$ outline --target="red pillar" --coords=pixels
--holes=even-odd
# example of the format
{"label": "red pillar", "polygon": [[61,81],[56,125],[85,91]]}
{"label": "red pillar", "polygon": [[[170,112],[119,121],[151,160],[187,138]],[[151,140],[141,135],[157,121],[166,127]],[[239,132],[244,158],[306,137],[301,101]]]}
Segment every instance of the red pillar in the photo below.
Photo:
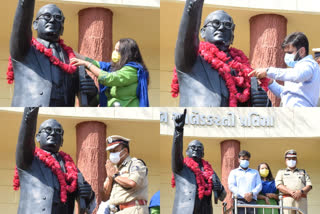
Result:
{"label": "red pillar", "polygon": [[[110,61],[113,48],[112,39],[112,20],[113,14],[111,10],[104,8],[87,8],[80,11],[78,15],[79,17],[79,37],[78,50],[80,54],[99,61],[103,61],[107,62]],[[89,72],[88,74],[93,78],[98,89],[99,86],[98,82],[94,75]],[[79,106],[77,99],[76,106]]]}
{"label": "red pillar", "polygon": [[100,192],[102,189],[103,185],[106,175],[105,165],[106,159],[106,140],[106,126],[104,123],[93,121],[89,121],[87,122],[83,122],[76,125],[76,133],[77,151],[76,155],[77,161],[77,166],[82,173],[86,180],[92,187],[95,193],[96,193],[97,205],[101,202],[101,196]]}
{"label": "red pillar", "polygon": [[228,188],[228,177],[231,170],[238,167],[239,166],[238,159],[238,155],[240,151],[240,142],[236,140],[225,140],[220,143],[221,153],[221,166],[222,172],[221,177],[221,181],[223,185],[227,192],[227,196],[225,200],[226,203],[227,201],[227,207],[230,208],[233,202],[232,201],[232,194]]}
{"label": "red pillar", "polygon": [[112,36],[112,20],[113,14],[111,10],[104,8],[87,8],[79,11],[79,44],[78,42],[79,53],[85,56],[87,56],[96,60],[103,61],[109,61],[111,57],[112,49],[113,51]]}
{"label": "red pillar", "polygon": [[[284,62],[284,53],[281,47],[281,45],[287,33],[287,20],[284,16],[273,14],[260,14],[250,18],[250,54],[251,64],[253,68],[261,68],[273,66],[274,67],[286,68],[286,64]],[[268,92],[268,96],[272,102],[273,106],[279,106],[281,100],[270,92]]]}

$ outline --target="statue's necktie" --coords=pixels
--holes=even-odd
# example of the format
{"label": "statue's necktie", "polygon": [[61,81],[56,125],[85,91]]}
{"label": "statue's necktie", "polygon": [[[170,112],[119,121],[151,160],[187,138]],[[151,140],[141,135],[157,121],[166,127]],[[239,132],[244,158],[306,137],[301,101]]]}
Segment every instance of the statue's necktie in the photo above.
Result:
{"label": "statue's necktie", "polygon": [[[57,66],[52,65],[51,68],[52,74],[51,72],[52,78],[53,83],[59,87],[62,83],[60,68],[55,67]],[[53,56],[57,57],[60,61],[63,61],[60,55],[61,49],[59,45],[60,44],[50,43],[49,48],[51,48]]]}
{"label": "statue's necktie", "polygon": [[61,60],[60,56],[58,50],[59,52],[58,47],[58,45],[54,44],[56,43],[51,43],[49,46],[50,49],[51,47],[53,56],[57,57],[60,61]]}

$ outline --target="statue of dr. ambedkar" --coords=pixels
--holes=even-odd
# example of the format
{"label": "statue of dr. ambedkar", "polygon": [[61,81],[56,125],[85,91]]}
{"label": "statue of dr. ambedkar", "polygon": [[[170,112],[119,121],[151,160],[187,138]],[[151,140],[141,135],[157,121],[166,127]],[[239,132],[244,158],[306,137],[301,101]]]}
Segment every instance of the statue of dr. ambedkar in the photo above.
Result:
{"label": "statue of dr. ambedkar", "polygon": [[[86,95],[88,100],[94,100],[97,90],[92,79],[88,78],[81,78],[79,83],[79,72],[76,67],[69,65],[70,58],[74,57],[73,50],[64,44],[60,37],[63,33],[64,29],[64,22],[65,18],[61,10],[54,4],[44,5],[38,12],[35,19],[32,24],[35,3],[35,0],[19,0],[14,20],[10,43],[10,51],[11,57],[7,74],[8,82],[12,84],[13,78],[15,82],[12,102],[12,106],[22,106],[26,107],[35,106],[75,106],[75,97],[79,92]],[[32,25],[38,35],[37,39],[32,38]]]}
{"label": "statue of dr. ambedkar", "polygon": [[64,131],[60,123],[53,119],[46,120],[40,125],[38,133],[36,135],[36,139],[40,144],[40,148],[35,146],[35,136],[38,112],[39,108],[25,108],[21,124],[16,151],[16,169],[14,179],[14,190],[20,189],[20,199],[19,203],[18,214],[32,214],[36,213],[51,214],[73,214],[74,210],[75,200],[78,199],[79,209],[79,213],[91,213],[95,207],[95,195],[90,185],[86,182],[70,156],[59,150],[63,143],[63,137]]}
{"label": "statue of dr. ambedkar", "polygon": [[[177,40],[175,52],[175,58],[176,72],[172,86],[173,97],[176,97],[180,91],[180,106],[186,106],[190,107],[195,106],[204,107],[235,106],[267,106],[268,98],[266,93],[262,88],[257,85],[257,81],[252,81],[248,74],[252,69],[249,64],[248,58],[244,55],[242,51],[229,47],[233,42],[235,25],[232,18],[226,12],[221,10],[210,13],[205,20],[203,26],[200,31],[201,36],[206,42],[199,42],[199,32],[201,21],[202,11],[204,0],[186,0]],[[264,80],[263,87],[267,90],[267,84]]]}
{"label": "statue of dr. ambedkar", "polygon": [[190,142],[186,151],[187,157],[184,158],[182,153],[183,147],[183,132],[186,114],[186,108],[184,114],[180,114],[175,117],[175,126],[172,149],[172,157],[171,161],[173,174],[172,186],[176,188],[174,203],[172,213],[175,214],[213,214],[212,199],[212,194],[214,194],[214,199],[215,203],[225,200],[226,192],[217,175],[213,170],[210,164],[203,159],[204,155],[204,148],[202,143],[198,140],[194,140]]}

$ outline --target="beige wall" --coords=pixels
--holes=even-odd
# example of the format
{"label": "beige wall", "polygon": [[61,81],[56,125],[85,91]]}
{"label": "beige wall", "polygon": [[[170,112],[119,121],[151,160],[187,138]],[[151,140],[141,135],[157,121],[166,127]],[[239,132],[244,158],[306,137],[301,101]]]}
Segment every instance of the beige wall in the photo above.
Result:
{"label": "beige wall", "polygon": [[[76,131],[75,126],[80,122],[93,120],[102,122],[107,125],[107,136],[119,134],[127,137],[131,139],[130,148],[131,155],[144,160],[148,166],[149,172],[148,178],[149,180],[149,200],[153,194],[160,189],[160,165],[159,161],[160,157],[160,153],[151,151],[159,151],[159,122],[151,118],[137,119],[125,119],[124,117],[102,118],[84,116],[62,116],[61,115],[56,116],[41,114],[38,119],[38,123],[37,127],[45,120],[51,118],[57,119],[62,125],[65,131],[64,138],[64,142],[62,150],[71,155],[74,160],[76,160]],[[14,173],[15,159],[15,151],[22,114],[21,112],[0,110],[1,125],[0,126],[0,134],[2,137],[3,146],[0,152],[0,209],[12,214],[17,212],[17,210],[19,199],[19,192],[13,190],[12,183]],[[143,109],[135,109],[136,112],[141,111],[141,115],[144,113]],[[71,108],[75,111],[75,115],[77,111],[77,108]]]}
{"label": "beige wall", "polygon": [[[160,12],[159,7],[148,5],[144,8],[141,0],[139,6],[133,4],[129,6],[125,4],[111,4],[108,1],[99,3],[95,2],[90,3],[69,1],[36,1],[35,14],[41,6],[50,3],[55,3],[63,12],[66,18],[64,34],[62,37],[67,45],[71,46],[74,50],[78,50],[78,12],[82,9],[90,7],[103,7],[108,8],[113,11],[113,42],[114,44],[121,38],[129,37],[135,39],[139,46],[146,65],[150,73],[149,98],[151,106],[160,106],[159,95],[160,85],[159,81],[160,75],[159,69],[160,58],[159,54],[160,46],[160,29],[159,25],[160,21]],[[0,14],[0,26],[2,30],[0,34],[0,67],[1,71],[0,78],[0,106],[10,106],[13,93],[13,85],[8,85],[6,79],[6,73],[9,54],[9,42],[12,29],[12,24],[18,0],[14,0],[6,3],[3,7],[4,12]],[[34,36],[37,36],[34,31]]]}
{"label": "beige wall", "polygon": [[[260,14],[270,13],[274,13],[285,16],[288,20],[287,30],[288,34],[297,31],[301,31],[305,33],[309,39],[310,53],[312,48],[320,47],[320,40],[317,38],[320,33],[320,29],[315,26],[320,17],[320,13],[314,9],[315,12],[308,12],[296,11],[288,5],[296,5],[293,0],[289,2],[285,0],[277,1],[277,7],[264,7],[272,9],[263,9],[261,1],[238,1],[230,0],[226,1],[208,0],[204,6],[201,25],[208,14],[213,11],[222,9],[231,15],[236,25],[234,42],[232,46],[241,50],[249,57],[250,43],[250,30],[249,19],[253,16]],[[174,51],[180,22],[185,2],[175,0],[169,1],[161,1],[160,20],[160,42],[161,46],[160,51],[160,105],[163,106],[179,106],[179,98],[172,98],[170,93],[171,87],[172,71],[174,67]],[[308,4],[312,7],[316,6],[309,0],[303,3]],[[285,10],[280,7],[286,7],[292,9],[292,11]],[[268,5],[269,5],[269,1],[263,1]],[[227,6],[220,6],[225,2]],[[229,6],[233,4],[238,6],[236,7]],[[251,6],[251,9],[243,6]],[[241,8],[238,4],[243,5]],[[259,8],[254,8],[255,6]]]}

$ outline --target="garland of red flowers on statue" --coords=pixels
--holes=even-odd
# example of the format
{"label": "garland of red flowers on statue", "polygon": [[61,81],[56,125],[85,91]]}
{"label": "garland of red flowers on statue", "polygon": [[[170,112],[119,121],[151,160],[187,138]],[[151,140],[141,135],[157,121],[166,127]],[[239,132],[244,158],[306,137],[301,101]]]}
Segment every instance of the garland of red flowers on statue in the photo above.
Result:
{"label": "garland of red flowers on statue", "polygon": [[[233,59],[230,59],[225,52],[219,50],[215,45],[208,42],[200,42],[199,53],[214,69],[218,71],[220,76],[225,80],[229,93],[229,107],[237,107],[237,103],[239,102],[243,103],[248,101],[250,97],[251,80],[248,74],[253,70],[250,66],[248,59],[242,51],[235,48],[230,48],[229,53]],[[179,92],[179,85],[176,70],[175,68],[172,81],[171,88],[172,97],[177,97]],[[268,78],[260,79],[261,83],[261,87],[266,91],[268,91]],[[237,72],[237,76],[232,76],[231,69],[233,69]],[[243,92],[238,92],[237,87],[243,89]]]}
{"label": "garland of red flowers on statue", "polygon": [[[63,160],[65,165],[66,173],[63,172],[59,163],[55,158],[51,156],[51,154],[41,149],[36,147],[35,150],[34,155],[39,158],[39,160],[43,162],[47,167],[51,169],[53,173],[57,176],[60,186],[60,198],[61,202],[65,203],[67,200],[67,192],[70,193],[74,192],[77,188],[77,181],[78,177],[77,172],[78,174],[77,168],[70,155],[67,154],[61,151],[59,153]],[[15,167],[15,173],[13,182],[14,190],[18,190],[20,186],[20,184],[18,172],[17,167]]]}
{"label": "garland of red flowers on statue", "polygon": [[[184,164],[194,173],[196,177],[196,181],[198,188],[198,195],[199,199],[202,199],[204,195],[209,196],[212,194],[213,183],[212,180],[212,176],[214,172],[210,164],[206,161],[202,159],[201,159],[204,171],[201,171],[201,170],[198,163],[197,162],[192,159],[194,158],[185,157],[184,160]],[[171,182],[173,189],[175,186],[175,182],[174,175],[172,175],[172,179]]]}
{"label": "garland of red flowers on statue", "polygon": [[[37,50],[42,53],[47,57],[48,57],[51,63],[57,66],[63,70],[65,72],[71,74],[75,72],[77,68],[76,66],[69,64],[67,64],[59,60],[57,57],[53,56],[52,49],[46,47],[35,39],[36,38],[32,38],[31,43],[36,49]],[[7,73],[7,80],[8,84],[12,84],[14,79],[14,74],[11,57],[9,57]],[[62,48],[67,54],[70,61],[70,59],[75,57],[75,55],[72,48],[68,46],[65,45],[62,39],[61,40],[60,38],[59,43]]]}

